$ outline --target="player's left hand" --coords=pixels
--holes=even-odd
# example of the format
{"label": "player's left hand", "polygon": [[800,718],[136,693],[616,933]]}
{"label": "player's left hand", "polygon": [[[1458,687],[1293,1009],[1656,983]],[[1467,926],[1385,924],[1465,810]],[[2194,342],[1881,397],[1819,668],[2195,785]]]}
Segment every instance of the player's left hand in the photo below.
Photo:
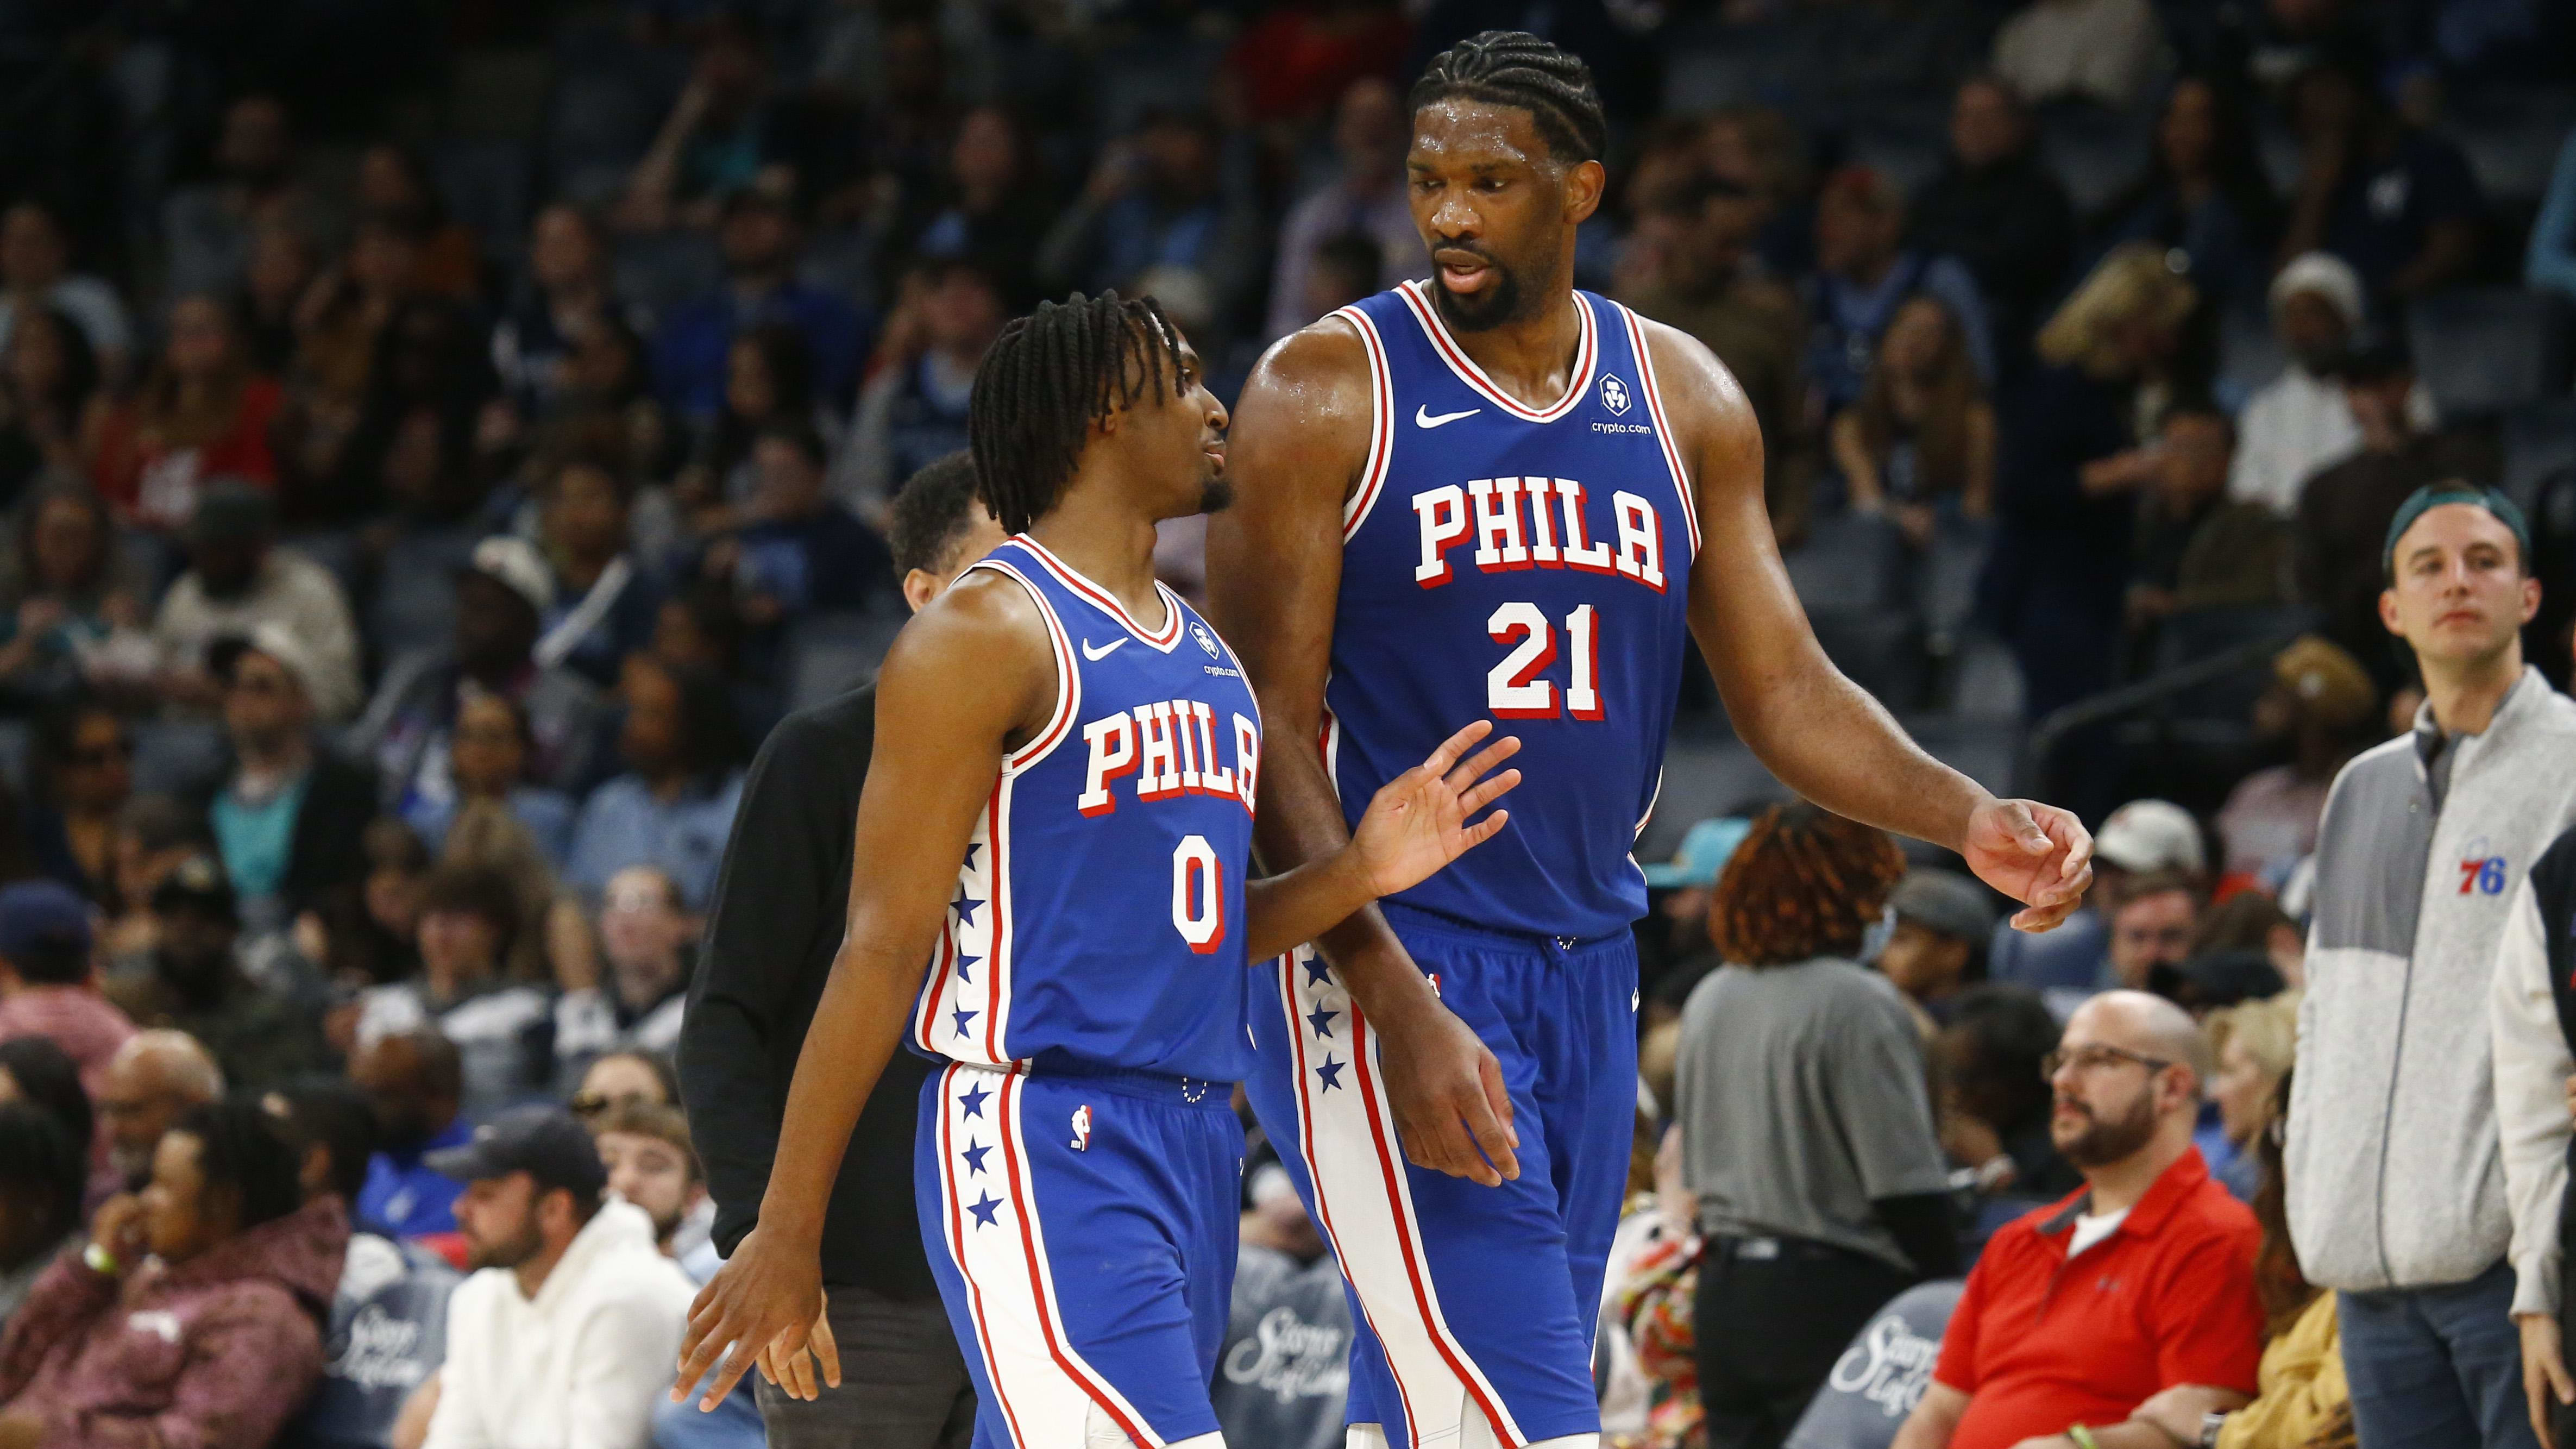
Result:
{"label": "player's left hand", "polygon": [[1964,860],[1978,878],[2027,907],[2010,918],[2014,929],[2041,933],[2054,928],[2078,907],[2092,879],[2093,838],[2073,815],[2059,808],[2027,800],[1987,798],[1971,815],[1962,848]]}
{"label": "player's left hand", "polygon": [[1490,773],[1521,747],[1516,736],[1499,738],[1460,764],[1461,757],[1494,730],[1491,721],[1477,720],[1450,737],[1421,764],[1400,775],[1378,791],[1352,837],[1350,848],[1372,898],[1392,895],[1421,882],[1500,830],[1509,813],[1498,809],[1471,825],[1468,819],[1521,782],[1518,769]]}

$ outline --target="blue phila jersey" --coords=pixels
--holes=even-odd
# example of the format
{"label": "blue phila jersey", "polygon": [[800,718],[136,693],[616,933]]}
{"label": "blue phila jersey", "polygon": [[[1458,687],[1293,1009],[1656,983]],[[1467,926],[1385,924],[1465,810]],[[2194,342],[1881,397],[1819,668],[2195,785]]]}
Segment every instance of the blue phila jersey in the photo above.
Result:
{"label": "blue phila jersey", "polygon": [[1347,815],[1356,824],[1375,791],[1474,718],[1521,738],[1523,782],[1505,802],[1511,818],[1502,834],[1396,899],[1474,927],[1583,938],[1622,931],[1645,910],[1646,888],[1630,852],[1657,790],[1686,647],[1689,573],[1700,542],[1688,479],[1666,423],[1641,323],[1621,305],[1577,292],[1582,332],[1567,392],[1549,408],[1531,410],[1492,383],[1451,336],[1422,283],[1409,283],[1337,312],[1361,333],[1375,389],[1374,426],[1363,479],[1349,500],[1322,748]]}
{"label": "blue phila jersey", "polygon": [[1040,607],[1056,659],[1059,698],[1045,729],[1007,756],[974,828],[912,1023],[908,1044],[931,1057],[1002,1068],[1070,1063],[1238,1082],[1251,1066],[1243,905],[1260,745],[1259,710],[1234,652],[1177,596],[1157,586],[1166,615],[1159,632],[1148,632],[1108,593],[1023,534],[972,566],[1018,580]]}

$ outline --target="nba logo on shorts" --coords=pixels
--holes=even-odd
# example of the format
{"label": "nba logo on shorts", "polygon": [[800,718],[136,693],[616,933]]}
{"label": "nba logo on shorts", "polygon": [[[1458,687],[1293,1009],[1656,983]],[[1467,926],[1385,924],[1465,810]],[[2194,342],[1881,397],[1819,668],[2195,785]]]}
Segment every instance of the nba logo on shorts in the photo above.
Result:
{"label": "nba logo on shorts", "polygon": [[1614,416],[1623,415],[1629,409],[1631,401],[1628,388],[1620,378],[1614,375],[1604,375],[1601,385],[1601,399],[1603,404]]}
{"label": "nba logo on shorts", "polygon": [[1091,1110],[1086,1103],[1076,1109],[1071,1118],[1073,1137],[1070,1144],[1077,1151],[1087,1150],[1088,1142],[1091,1132]]}

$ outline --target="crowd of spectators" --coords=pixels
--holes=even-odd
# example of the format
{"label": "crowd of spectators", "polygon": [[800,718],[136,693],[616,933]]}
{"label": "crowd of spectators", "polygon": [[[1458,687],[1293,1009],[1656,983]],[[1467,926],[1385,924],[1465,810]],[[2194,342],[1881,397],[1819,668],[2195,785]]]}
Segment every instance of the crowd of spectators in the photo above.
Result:
{"label": "crowd of spectators", "polygon": [[[2566,368],[2576,284],[2576,33],[2556,7],[2503,0],[1907,0],[1904,4],[782,0],[635,4],[377,7],[312,26],[204,27],[135,7],[1,19],[0,80],[27,141],[0,171],[0,1444],[382,1445],[748,1445],[798,1411],[768,1386],[701,1414],[659,1394],[688,1300],[757,1201],[780,1081],[721,1082],[720,1134],[680,1113],[683,1029],[796,1037],[812,1000],[754,994],[703,960],[830,953],[742,900],[788,888],[836,938],[873,652],[991,536],[952,457],[982,353],[1010,315],[1073,288],[1154,293],[1230,392],[1270,341],[1427,267],[1406,202],[1404,87],[1424,56],[1486,25],[1536,25],[1592,62],[1614,122],[1609,201],[1580,231],[1577,279],[1709,345],[1762,424],[1766,497],[1798,580],[1882,571],[1912,669],[1818,620],[1829,651],[1898,711],[1953,711],[2003,735],[2222,647],[2271,640],[2221,748],[2082,732],[2050,782],[2099,825],[2095,900],[2048,938],[2012,933],[1982,886],[1811,808],[1729,810],[1649,870],[1636,1196],[1603,1297],[1605,1420],[1622,1446],[2048,1443],[2308,1445],[2426,1425],[2441,1443],[2515,1444],[2564,1370],[2557,1228],[2568,1132],[2568,747],[2576,492]],[[1335,1444],[1349,1316],[1322,1241],[1257,1141],[1245,1188],[1244,1261],[1217,1397],[1239,1449]],[[918,1257],[907,1194],[854,1191],[832,1322],[919,1352],[903,1371],[928,1445],[972,1416]],[[2481,394],[2441,370],[2467,313],[2535,341],[2537,392]],[[908,1162],[909,1117],[869,1117],[851,1170]],[[2064,1324],[2044,1285],[2098,1253],[2103,1287]],[[1157,558],[1184,593],[1204,578],[1194,531],[1173,525]],[[758,798],[761,769],[811,786],[790,812]],[[1971,699],[1980,646],[2013,684]],[[1685,740],[1724,731],[1695,687]],[[1795,924],[1742,907],[1811,892]]]}

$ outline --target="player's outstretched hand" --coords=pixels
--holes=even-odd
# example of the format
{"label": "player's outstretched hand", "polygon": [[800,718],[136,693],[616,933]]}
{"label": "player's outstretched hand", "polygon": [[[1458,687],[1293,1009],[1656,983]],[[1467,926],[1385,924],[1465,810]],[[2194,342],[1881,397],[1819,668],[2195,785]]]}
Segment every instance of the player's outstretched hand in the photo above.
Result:
{"label": "player's outstretched hand", "polygon": [[1519,770],[1493,771],[1521,747],[1517,737],[1498,738],[1461,764],[1462,757],[1494,730],[1491,721],[1477,720],[1454,734],[1419,765],[1396,777],[1376,793],[1353,835],[1351,847],[1373,896],[1392,895],[1421,882],[1500,830],[1509,814],[1499,809],[1470,825],[1469,819],[1520,782]]}
{"label": "player's outstretched hand", "polygon": [[1989,799],[1971,815],[1962,852],[1964,860],[1981,881],[2025,904],[2011,919],[2012,927],[2029,933],[2053,929],[2077,908],[2092,879],[2093,839],[2072,813],[2027,799]]}
{"label": "player's outstretched hand", "polygon": [[[722,1366],[699,1399],[700,1411],[711,1411],[759,1359],[769,1360],[773,1377],[810,1348],[820,1362],[824,1383],[837,1388],[841,1379],[836,1347],[828,1333],[812,1333],[824,1309],[818,1259],[813,1251],[765,1239],[766,1228],[755,1227],[692,1302],[671,1397],[681,1403],[721,1357]],[[801,1384],[810,1391],[809,1376]]]}

